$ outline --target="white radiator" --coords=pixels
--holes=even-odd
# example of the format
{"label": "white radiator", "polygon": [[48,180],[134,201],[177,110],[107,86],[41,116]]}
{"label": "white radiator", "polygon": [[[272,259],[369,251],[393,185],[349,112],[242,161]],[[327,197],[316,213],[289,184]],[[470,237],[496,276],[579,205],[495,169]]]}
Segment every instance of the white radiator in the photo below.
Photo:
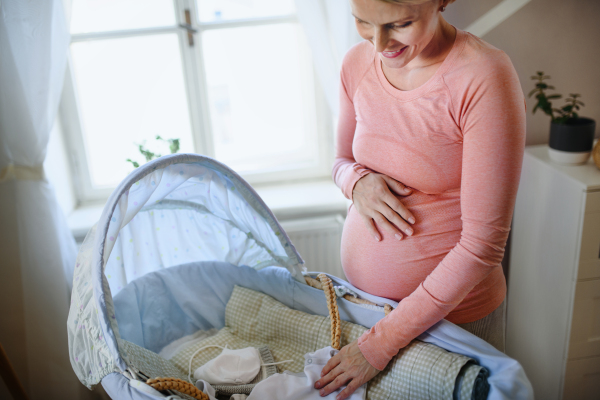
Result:
{"label": "white radiator", "polygon": [[326,272],[346,280],[341,264],[340,251],[341,238],[344,221],[342,215],[337,214],[328,216],[294,220],[282,221],[281,224],[305,262],[305,265],[308,271],[313,271]]}

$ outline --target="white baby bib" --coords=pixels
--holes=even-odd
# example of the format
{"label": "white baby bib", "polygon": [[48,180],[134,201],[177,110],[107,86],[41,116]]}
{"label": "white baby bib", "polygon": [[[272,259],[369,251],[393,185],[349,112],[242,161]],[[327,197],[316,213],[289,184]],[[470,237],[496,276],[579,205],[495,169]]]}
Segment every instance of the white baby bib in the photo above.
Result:
{"label": "white baby bib", "polygon": [[256,377],[260,370],[261,366],[260,354],[257,348],[251,347],[240,349],[223,349],[221,354],[195,370],[194,375],[194,380],[203,380],[213,385],[224,384],[245,384],[250,382]]}

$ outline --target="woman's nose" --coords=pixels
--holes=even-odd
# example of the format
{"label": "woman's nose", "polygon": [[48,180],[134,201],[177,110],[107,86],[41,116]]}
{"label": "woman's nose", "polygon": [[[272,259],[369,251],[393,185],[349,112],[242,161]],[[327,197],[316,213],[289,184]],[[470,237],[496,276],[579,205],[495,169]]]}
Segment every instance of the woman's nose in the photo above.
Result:
{"label": "woman's nose", "polygon": [[374,34],[374,38],[373,38],[376,51],[380,52],[384,51],[387,47],[389,41],[389,37],[385,29],[376,29]]}

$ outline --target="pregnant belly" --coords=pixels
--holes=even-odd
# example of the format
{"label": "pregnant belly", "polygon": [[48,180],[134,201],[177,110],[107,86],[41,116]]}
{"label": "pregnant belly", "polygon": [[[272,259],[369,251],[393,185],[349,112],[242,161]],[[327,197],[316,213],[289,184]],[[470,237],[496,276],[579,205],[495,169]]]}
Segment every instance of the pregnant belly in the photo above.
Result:
{"label": "pregnant belly", "polygon": [[459,190],[436,195],[430,195],[419,192],[415,192],[409,196],[399,198],[415,217],[414,234],[399,241],[390,233],[378,225],[377,228],[384,238],[378,243],[369,232],[354,206],[350,208],[343,230],[341,248],[342,265],[346,276],[351,284],[369,293],[397,301],[411,294],[459,241],[462,229],[459,194]]}

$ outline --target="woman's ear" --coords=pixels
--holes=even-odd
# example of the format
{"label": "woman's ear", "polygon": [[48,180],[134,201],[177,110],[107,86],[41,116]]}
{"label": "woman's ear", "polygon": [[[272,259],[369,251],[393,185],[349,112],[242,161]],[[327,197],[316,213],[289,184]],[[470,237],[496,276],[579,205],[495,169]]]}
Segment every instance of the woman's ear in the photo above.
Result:
{"label": "woman's ear", "polygon": [[446,8],[446,7],[449,2],[448,0],[441,0],[441,4],[440,9],[439,7],[440,12],[444,12]]}

